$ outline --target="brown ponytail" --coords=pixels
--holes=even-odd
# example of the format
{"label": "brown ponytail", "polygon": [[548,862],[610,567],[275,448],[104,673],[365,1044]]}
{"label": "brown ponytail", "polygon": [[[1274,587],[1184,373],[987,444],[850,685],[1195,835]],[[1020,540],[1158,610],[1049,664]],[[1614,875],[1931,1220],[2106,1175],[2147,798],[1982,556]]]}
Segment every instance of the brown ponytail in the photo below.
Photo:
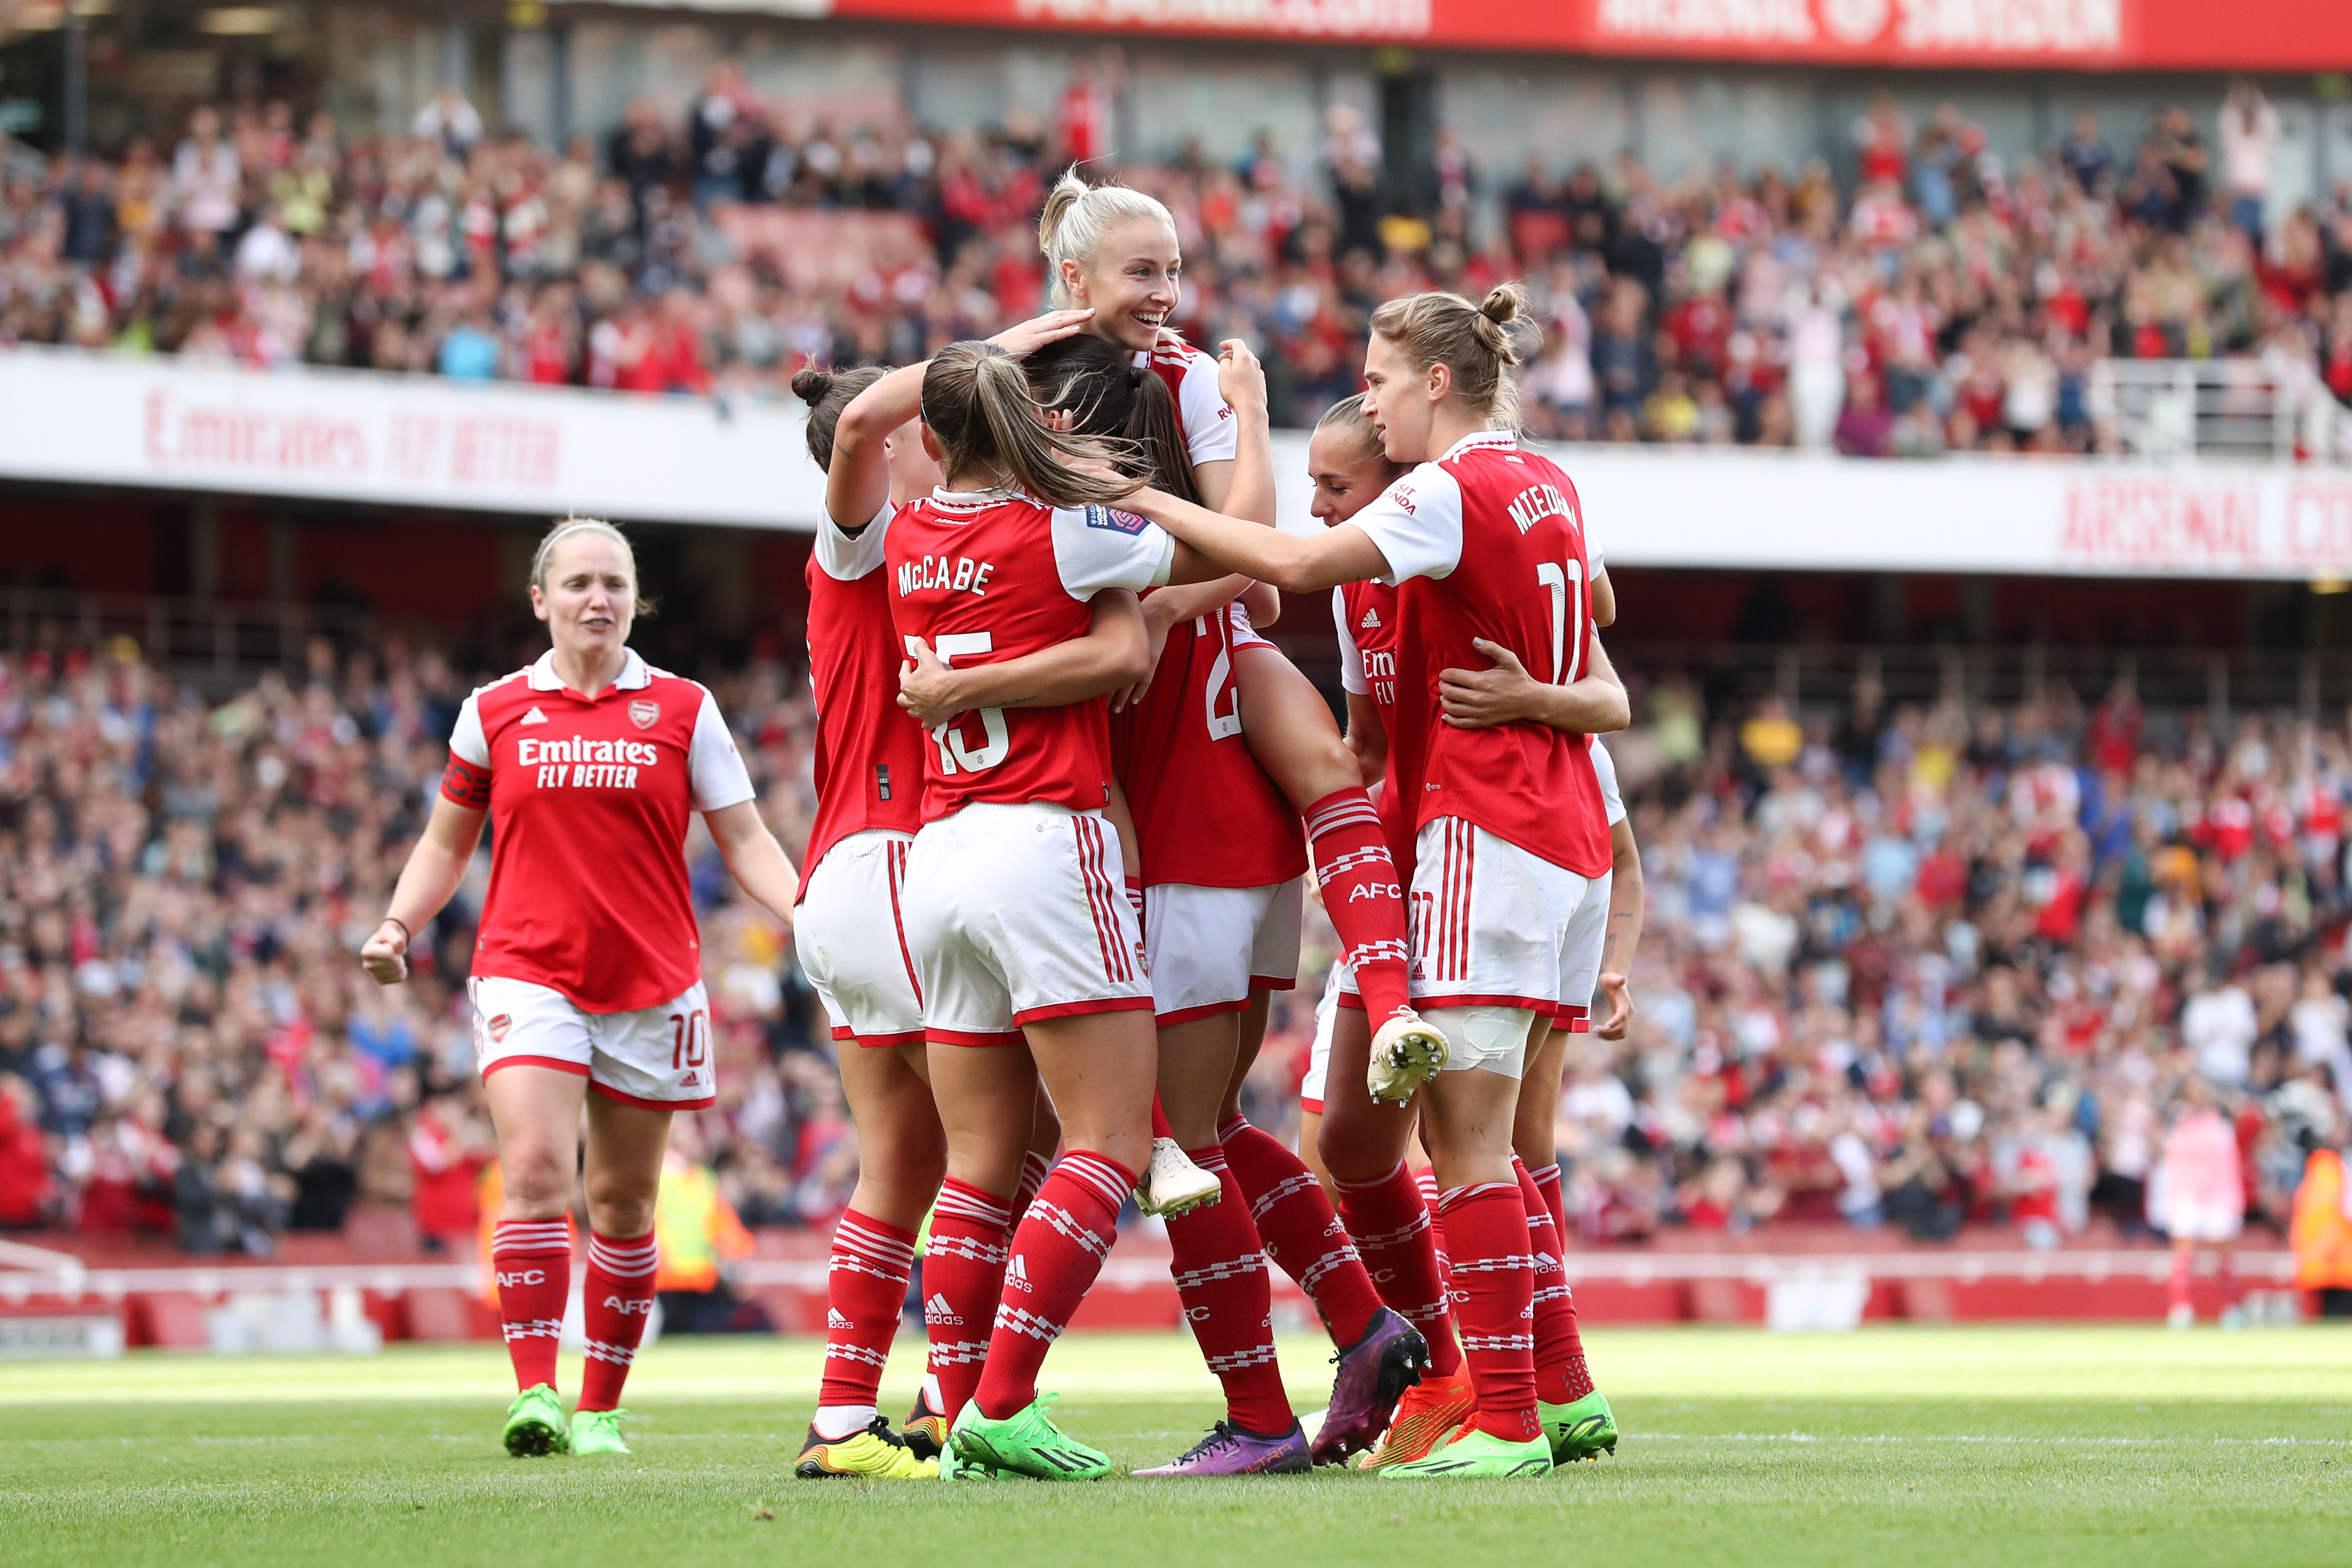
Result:
{"label": "brown ponytail", "polygon": [[1389,458],[1383,443],[1364,403],[1364,395],[1357,392],[1335,402],[1318,419],[1316,429],[1337,431],[1350,445],[1358,462],[1375,463],[1391,474],[1402,473],[1406,466]]}
{"label": "brown ponytail", "polygon": [[1450,371],[1454,394],[1496,428],[1516,428],[1518,423],[1517,384],[1504,372],[1522,360],[1513,327],[1528,306],[1528,296],[1522,284],[1509,280],[1492,289],[1479,306],[1453,292],[1427,292],[1388,301],[1372,313],[1370,330],[1393,345],[1419,372],[1442,362]]}
{"label": "brown ponytail", "polygon": [[1073,434],[1114,439],[1133,455],[1112,459],[1124,471],[1181,499],[1203,505],[1173,395],[1160,375],[1134,364],[1132,352],[1091,333],[1077,333],[1035,350],[1023,361],[1032,393],[1045,408],[1074,415]]}
{"label": "brown ponytail", "polygon": [[791,382],[792,391],[810,405],[805,434],[809,453],[820,469],[829,471],[834,453],[835,433],[841,413],[855,397],[887,373],[878,367],[860,367],[838,372],[810,367],[794,373]]}
{"label": "brown ponytail", "polygon": [[1066,435],[1048,428],[1020,363],[1003,349],[988,342],[966,341],[950,345],[932,359],[924,378],[921,400],[923,420],[940,444],[943,468],[951,480],[969,483],[977,474],[993,475],[1048,506],[1114,505],[1139,488],[1137,481],[1083,471],[1079,463],[1129,457],[1125,444]]}

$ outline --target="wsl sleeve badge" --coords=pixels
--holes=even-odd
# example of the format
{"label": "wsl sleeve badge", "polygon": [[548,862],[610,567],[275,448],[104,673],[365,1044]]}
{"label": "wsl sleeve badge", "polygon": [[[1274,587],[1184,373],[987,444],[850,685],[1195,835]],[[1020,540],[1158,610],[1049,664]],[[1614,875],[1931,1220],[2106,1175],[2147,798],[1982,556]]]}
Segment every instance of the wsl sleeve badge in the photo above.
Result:
{"label": "wsl sleeve badge", "polygon": [[1147,519],[1130,513],[1107,507],[1091,505],[1084,508],[1087,528],[1110,530],[1131,536],[1139,535],[1149,525]]}

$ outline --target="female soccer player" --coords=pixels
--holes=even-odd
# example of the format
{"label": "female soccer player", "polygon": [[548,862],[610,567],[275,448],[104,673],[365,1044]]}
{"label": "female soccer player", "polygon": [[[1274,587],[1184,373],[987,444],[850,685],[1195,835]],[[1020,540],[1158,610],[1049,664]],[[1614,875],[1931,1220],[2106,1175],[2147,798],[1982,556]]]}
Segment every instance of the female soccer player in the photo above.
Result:
{"label": "female soccer player", "polygon": [[[442,910],[462,879],[487,817],[496,821],[492,868],[469,980],[479,1064],[498,1139],[505,1197],[492,1248],[506,1339],[520,1386],[502,1435],[510,1454],[623,1453],[618,1400],[654,1297],[655,1207],[671,1113],[713,1104],[716,1070],[684,849],[689,812],[700,811],[728,868],[751,897],[789,922],[798,878],[758,812],[751,782],[714,699],[700,685],[648,666],[626,643],[640,602],[633,551],[612,524],[578,518],[557,524],[541,541],[531,567],[530,601],[553,645],[537,663],[470,695],[459,712],[438,800],[362,963],[383,985],[404,979],[411,935]],[[567,1418],[552,1381],[572,1264],[567,1220],[576,1172],[584,1187],[591,1234],[585,1291],[587,1360],[579,1407]]]}
{"label": "female soccer player", "polygon": [[[994,1307],[1007,1228],[1044,1178],[1060,1128],[1041,1093],[1020,1186],[1009,1202],[976,1192],[952,1192],[934,1227],[927,1271],[929,1369],[903,1437],[876,1408],[881,1373],[897,1329],[921,1219],[941,1189],[946,1144],[926,1076],[919,993],[905,934],[901,894],[907,854],[921,819],[924,732],[900,702],[902,656],[891,644],[883,551],[892,514],[935,486],[940,476],[912,424],[841,418],[853,398],[885,375],[874,370],[800,372],[793,387],[809,403],[810,454],[828,473],[828,517],[811,554],[809,632],[813,695],[821,716],[814,771],[819,804],[807,854],[795,936],[802,964],[847,1051],[838,1058],[847,1103],[861,1138],[859,1185],[834,1236],[829,1270],[826,1375],[795,1473],[807,1479],[853,1475],[903,1479],[931,1474],[950,1421],[975,1384],[986,1342],[970,1327]],[[1131,642],[1134,610],[1106,596],[1100,608],[1130,622],[990,670],[992,675],[1051,682],[1051,662],[1079,663]],[[999,340],[1016,352],[1076,326],[1067,312],[1018,327]],[[919,368],[899,380],[919,389]]]}
{"label": "female soccer player", "polygon": [[[1272,465],[1243,462],[1239,448],[1254,416],[1263,424],[1262,384],[1254,409],[1236,409],[1223,390],[1218,362],[1182,341],[1169,327],[1181,303],[1181,258],[1172,216],[1155,198],[1118,185],[1088,186],[1072,171],[1048,193],[1039,232],[1054,304],[1094,310],[1086,329],[1128,354],[1135,370],[1160,380],[1170,392],[1198,498],[1207,507],[1269,527],[1276,521]],[[1402,884],[1354,763],[1320,695],[1274,647],[1250,632],[1246,616],[1234,624],[1234,704],[1207,722],[1237,725],[1255,757],[1304,819],[1327,911],[1375,1023],[1378,1049],[1407,1059],[1428,1060],[1444,1045],[1409,1007]],[[1155,659],[1171,627],[1197,622],[1244,591],[1249,579],[1240,576],[1150,598],[1144,606]],[[1183,694],[1173,688],[1145,692],[1137,727],[1156,735],[1189,719],[1176,710]],[[1275,603],[1262,596],[1252,612],[1269,621]]]}
{"label": "female soccer player", "polygon": [[[1021,692],[938,724],[926,748],[925,822],[909,854],[903,901],[923,1002],[933,1093],[947,1132],[950,1180],[1001,1197],[1014,1190],[1038,1076],[1062,1115],[1068,1146],[1015,1229],[979,1386],[950,1428],[961,1462],[1054,1479],[1108,1474],[1108,1458],[1060,1434],[1035,1389],[1035,1374],[1114,1241],[1116,1213],[1149,1155],[1155,1051],[1139,932],[1125,895],[1119,842],[1102,815],[1111,789],[1104,693],[1131,685],[1150,673],[1139,623],[1124,660],[1082,700]],[[1092,601],[1107,591],[1137,591],[1168,581],[1177,551],[1165,533],[1108,506],[1132,486],[1082,467],[1091,450],[1047,428],[1014,358],[994,344],[958,343],[930,361],[920,381],[921,440],[947,475],[943,486],[893,517],[885,550],[895,633],[921,664],[983,666],[1071,641],[1089,628]],[[851,405],[883,400],[887,378]]]}
{"label": "female soccer player", "polygon": [[[1419,465],[1349,521],[1315,537],[1286,536],[1148,491],[1129,503],[1220,564],[1295,591],[1378,577],[1398,584],[1398,702],[1391,735],[1390,786],[1412,805],[1415,987],[1444,1036],[1444,1049],[1423,1060],[1373,1052],[1365,1081],[1373,1099],[1403,1100],[1426,1081],[1421,1124],[1442,1191],[1441,1214],[1475,1402],[1469,1421],[1427,1458],[1386,1468],[1388,1478],[1540,1474],[1555,1462],[1542,1423],[1530,1324],[1538,1315],[1527,1242],[1535,1217],[1512,1166],[1511,1125],[1533,1021],[1558,1008],[1564,930],[1588,886],[1611,862],[1600,788],[1582,738],[1525,720],[1479,728],[1446,724],[1433,699],[1442,670],[1471,666],[1492,647],[1571,686],[1591,659],[1587,565],[1572,486],[1555,466],[1517,443],[1509,328],[1523,297],[1507,284],[1479,305],[1440,293],[1391,301],[1376,312],[1366,365],[1367,402],[1390,458]],[[1336,1101],[1328,1097],[1321,1151],[1339,1180],[1403,1178],[1342,1163],[1365,1152],[1333,1137]]]}
{"label": "female soccer player", "polygon": [[[1435,1375],[1407,1395],[1384,1441],[1365,1460],[1373,1469],[1421,1458],[1468,1412],[1472,1394],[1459,1357],[1439,1258],[1421,1228],[1396,1225],[1393,1213],[1412,1201],[1392,1166],[1376,1182],[1352,1182],[1341,1194],[1341,1207],[1372,1240],[1367,1245],[1395,1301],[1432,1337]],[[1490,643],[1477,646],[1493,667],[1441,671],[1437,691],[1448,722],[1472,727],[1526,717],[1574,732],[1622,725],[1622,693],[1596,640],[1592,673],[1568,688],[1538,685],[1508,652]],[[1337,587],[1333,607],[1349,706],[1349,740],[1370,780],[1386,772],[1389,729],[1397,699],[1396,652],[1401,630],[1396,590],[1376,580]],[[1539,1404],[1559,1408],[1559,1427],[1580,1434],[1573,1444],[1555,1437],[1554,1450],[1570,1458],[1604,1448],[1615,1434],[1583,1400],[1601,1401],[1591,1390],[1557,1242],[1538,1246],[1536,1257]],[[1349,397],[1328,409],[1308,445],[1315,514],[1329,527],[1346,521],[1393,485],[1405,470],[1389,459],[1360,397]],[[1356,1061],[1366,1035],[1360,1004],[1337,968],[1323,1003],[1302,1100],[1307,1123],[1301,1140],[1320,1135],[1332,1042],[1343,1037],[1342,1058]],[[1558,1089],[1556,1052],[1547,1091],[1542,1057],[1535,1056],[1519,1092],[1517,1142],[1536,1146],[1527,1129],[1538,1121],[1547,1150]],[[1351,1099],[1341,1107],[1336,1135],[1375,1134],[1379,1150],[1409,1134],[1410,1123]],[[1559,1217],[1532,1176],[1521,1184],[1532,1227],[1546,1216],[1559,1232]],[[1384,815],[1400,862],[1412,862],[1412,825]],[[1579,937],[1588,909],[1581,904],[1564,951],[1572,971],[1587,954]],[[1590,900],[1592,959],[1597,960],[1605,895]],[[1433,1176],[1415,1171],[1424,1208],[1437,1203]],[[1589,1001],[1592,980],[1563,978],[1579,1005]],[[1379,800],[1384,814],[1394,811],[1402,792],[1383,788]],[[1550,1167],[1555,1196],[1559,1174],[1549,1152],[1537,1165]]]}
{"label": "female soccer player", "polygon": [[[1410,1324],[1385,1308],[1328,1201],[1296,1155],[1239,1116],[1238,1090],[1262,1040],[1267,993],[1296,983],[1304,860],[1297,816],[1250,754],[1235,707],[1233,622],[1221,602],[1172,632],[1144,695],[1112,713],[1112,761],[1132,809],[1146,898],[1144,928],[1159,1037],[1159,1094],[1169,1124],[1192,1161],[1221,1173],[1227,1201],[1168,1220],[1174,1273],[1192,1331],[1228,1393],[1228,1417],[1173,1464],[1139,1474],[1205,1475],[1307,1469],[1363,1448],[1380,1433],[1427,1352]],[[1130,443],[1133,473],[1178,494],[1197,493],[1169,388],[1102,338],[1082,333],[1041,350],[1027,361],[1032,390],[1074,433]],[[1260,1250],[1286,1268],[1316,1302],[1340,1354],[1332,1402],[1311,1449],[1293,1422],[1267,1328],[1271,1301]],[[1243,420],[1235,473],[1248,485],[1272,461],[1263,420]],[[1196,591],[1160,588],[1144,599],[1146,615],[1159,600]]]}

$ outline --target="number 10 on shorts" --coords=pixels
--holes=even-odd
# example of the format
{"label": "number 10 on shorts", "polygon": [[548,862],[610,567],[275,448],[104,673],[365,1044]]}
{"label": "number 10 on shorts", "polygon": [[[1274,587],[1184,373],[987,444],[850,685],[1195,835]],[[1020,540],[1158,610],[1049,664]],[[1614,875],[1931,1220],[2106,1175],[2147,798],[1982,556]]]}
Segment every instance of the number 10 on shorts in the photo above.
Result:
{"label": "number 10 on shorts", "polygon": [[673,1070],[700,1068],[709,1060],[709,1024],[704,1009],[696,1009],[687,1014],[670,1014],[667,1019],[673,1030]]}

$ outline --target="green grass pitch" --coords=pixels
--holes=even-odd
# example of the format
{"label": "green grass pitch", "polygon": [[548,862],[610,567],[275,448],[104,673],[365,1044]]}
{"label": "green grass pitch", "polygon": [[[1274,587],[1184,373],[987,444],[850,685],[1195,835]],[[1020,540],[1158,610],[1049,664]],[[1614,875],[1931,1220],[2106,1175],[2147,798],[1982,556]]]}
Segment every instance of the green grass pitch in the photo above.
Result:
{"label": "green grass pitch", "polygon": [[[814,1392],[822,1346],[811,1341],[671,1341],[648,1352],[631,1380],[632,1458],[512,1461],[496,1444],[509,1384],[499,1347],[396,1348],[372,1359],[232,1360],[137,1354],[117,1364],[0,1364],[0,1563],[10,1564],[1071,1564],[1233,1565],[1742,1564],[2258,1565],[2352,1564],[2352,1330],[2233,1333],[2092,1328],[1879,1329],[1821,1338],[1706,1330],[1596,1331],[1589,1347],[1626,1435],[1617,1457],[1534,1482],[1412,1485],[1329,1470],[1309,1479],[957,1486],[795,1481],[790,1473]],[[1157,1462],[1182,1449],[1218,1412],[1213,1389],[1187,1341],[1171,1336],[1087,1335],[1065,1341],[1047,1364],[1066,1428],[1131,1465]],[[1302,1411],[1321,1405],[1327,1347],[1300,1338],[1284,1343],[1284,1367]],[[894,1360],[885,1390],[903,1406],[920,1367],[913,1353]]]}

